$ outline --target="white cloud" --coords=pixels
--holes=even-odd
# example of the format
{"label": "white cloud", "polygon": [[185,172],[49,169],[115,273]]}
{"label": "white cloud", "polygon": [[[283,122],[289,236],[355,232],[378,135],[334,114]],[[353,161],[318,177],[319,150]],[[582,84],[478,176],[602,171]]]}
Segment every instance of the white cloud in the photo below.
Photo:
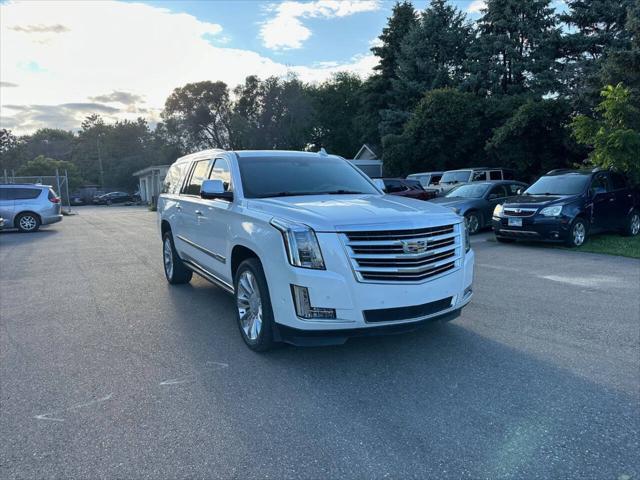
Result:
{"label": "white cloud", "polygon": [[[306,81],[322,81],[337,71],[347,70],[368,76],[377,59],[370,55],[358,56],[343,64],[320,64],[313,67],[284,65],[252,51],[228,48],[215,42],[218,37],[223,38],[222,27],[218,24],[201,21],[190,15],[144,4],[107,1],[82,3],[73,1],[67,2],[31,1],[0,4],[0,66],[2,85],[0,92],[1,127],[14,129],[16,133],[27,133],[41,127],[78,128],[90,103],[107,103],[117,111],[102,112],[110,119],[132,119],[142,115],[153,121],[158,119],[165,100],[172,90],[187,83],[205,80],[222,80],[232,87],[243,82],[246,76],[253,74],[263,78],[272,75],[283,76],[293,72]],[[315,2],[340,5],[332,10],[337,16],[361,7],[352,2]],[[9,109],[6,105],[19,106],[21,110]]]}
{"label": "white cloud", "polygon": [[473,0],[467,8],[466,11],[470,13],[473,13],[477,14],[481,13],[482,10],[486,8],[486,4],[485,0]]}
{"label": "white cloud", "polygon": [[270,5],[268,9],[276,15],[264,23],[261,28],[260,33],[264,45],[270,49],[294,49],[301,48],[303,43],[312,35],[311,30],[303,24],[302,20],[310,18],[326,18],[343,17],[362,12],[377,10],[380,6],[378,0],[318,0],[311,2],[288,1],[278,4]]}

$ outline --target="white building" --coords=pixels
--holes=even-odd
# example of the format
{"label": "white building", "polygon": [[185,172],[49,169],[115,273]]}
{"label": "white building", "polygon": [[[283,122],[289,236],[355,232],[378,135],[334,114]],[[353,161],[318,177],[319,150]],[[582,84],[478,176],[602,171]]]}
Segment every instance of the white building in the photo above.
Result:
{"label": "white building", "polygon": [[382,177],[382,161],[377,158],[377,155],[369,145],[364,144],[357,153],[351,162],[371,178],[378,178]]}
{"label": "white building", "polygon": [[136,172],[132,175],[138,177],[139,183],[139,191],[142,202],[149,203],[155,203],[162,189],[162,185],[170,165],[159,165],[155,166],[151,166]]}

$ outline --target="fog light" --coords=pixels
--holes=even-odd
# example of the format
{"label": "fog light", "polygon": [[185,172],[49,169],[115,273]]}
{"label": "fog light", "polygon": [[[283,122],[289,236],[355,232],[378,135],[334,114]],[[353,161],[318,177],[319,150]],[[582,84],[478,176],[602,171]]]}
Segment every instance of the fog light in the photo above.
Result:
{"label": "fog light", "polygon": [[294,304],[297,316],[306,319],[336,319],[336,313],[335,309],[314,307],[311,305],[308,290],[306,287],[295,285],[291,285]]}

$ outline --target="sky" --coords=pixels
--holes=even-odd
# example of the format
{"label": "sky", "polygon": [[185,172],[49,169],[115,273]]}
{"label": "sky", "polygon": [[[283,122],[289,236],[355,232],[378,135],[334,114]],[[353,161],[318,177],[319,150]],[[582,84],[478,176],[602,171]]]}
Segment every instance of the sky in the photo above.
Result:
{"label": "sky", "polygon": [[[252,74],[263,78],[295,73],[304,81],[321,82],[337,71],[352,71],[366,78],[377,63],[370,51],[385,25],[394,2],[385,0],[320,0],[302,1],[206,0],[190,1],[24,0],[0,1],[0,128],[10,129],[16,134],[27,134],[44,127],[77,130],[87,114],[98,113],[108,122],[143,117],[153,124],[159,120],[164,102],[174,88],[202,80],[225,81],[231,89]],[[451,2],[475,19],[483,5],[482,0],[457,0]],[[425,9],[428,0],[413,1],[417,9]]]}

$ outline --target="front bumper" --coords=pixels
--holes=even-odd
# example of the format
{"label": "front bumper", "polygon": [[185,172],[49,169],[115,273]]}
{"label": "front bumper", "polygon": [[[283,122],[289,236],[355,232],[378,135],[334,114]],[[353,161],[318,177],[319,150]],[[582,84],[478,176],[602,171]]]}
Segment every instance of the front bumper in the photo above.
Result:
{"label": "front bumper", "polygon": [[568,216],[552,217],[547,217],[536,214],[530,217],[517,217],[522,219],[522,226],[508,226],[508,219],[513,217],[493,217],[492,222],[493,229],[496,236],[506,238],[537,241],[562,242],[568,238],[570,231],[571,220]]}
{"label": "front bumper", "polygon": [[[391,282],[387,283],[368,283],[357,280],[337,235],[318,233],[327,270],[315,270],[291,267],[283,268],[284,264],[288,264],[284,253],[263,258],[264,269],[269,287],[272,306],[278,331],[283,339],[306,337],[299,332],[318,332],[310,336],[345,338],[356,335],[385,333],[388,327],[391,331],[415,328],[417,324],[448,317],[454,318],[471,299],[473,274],[474,254],[472,249],[462,257],[458,267],[443,275],[418,283]],[[312,307],[336,309],[336,319],[303,319],[296,315],[292,296],[291,285],[307,287]],[[446,306],[435,311],[419,310],[431,302],[442,302],[446,300]],[[383,312],[388,316],[368,322],[364,314],[370,311]],[[393,319],[396,310],[407,314]],[[415,312],[423,312],[415,317]]]}

